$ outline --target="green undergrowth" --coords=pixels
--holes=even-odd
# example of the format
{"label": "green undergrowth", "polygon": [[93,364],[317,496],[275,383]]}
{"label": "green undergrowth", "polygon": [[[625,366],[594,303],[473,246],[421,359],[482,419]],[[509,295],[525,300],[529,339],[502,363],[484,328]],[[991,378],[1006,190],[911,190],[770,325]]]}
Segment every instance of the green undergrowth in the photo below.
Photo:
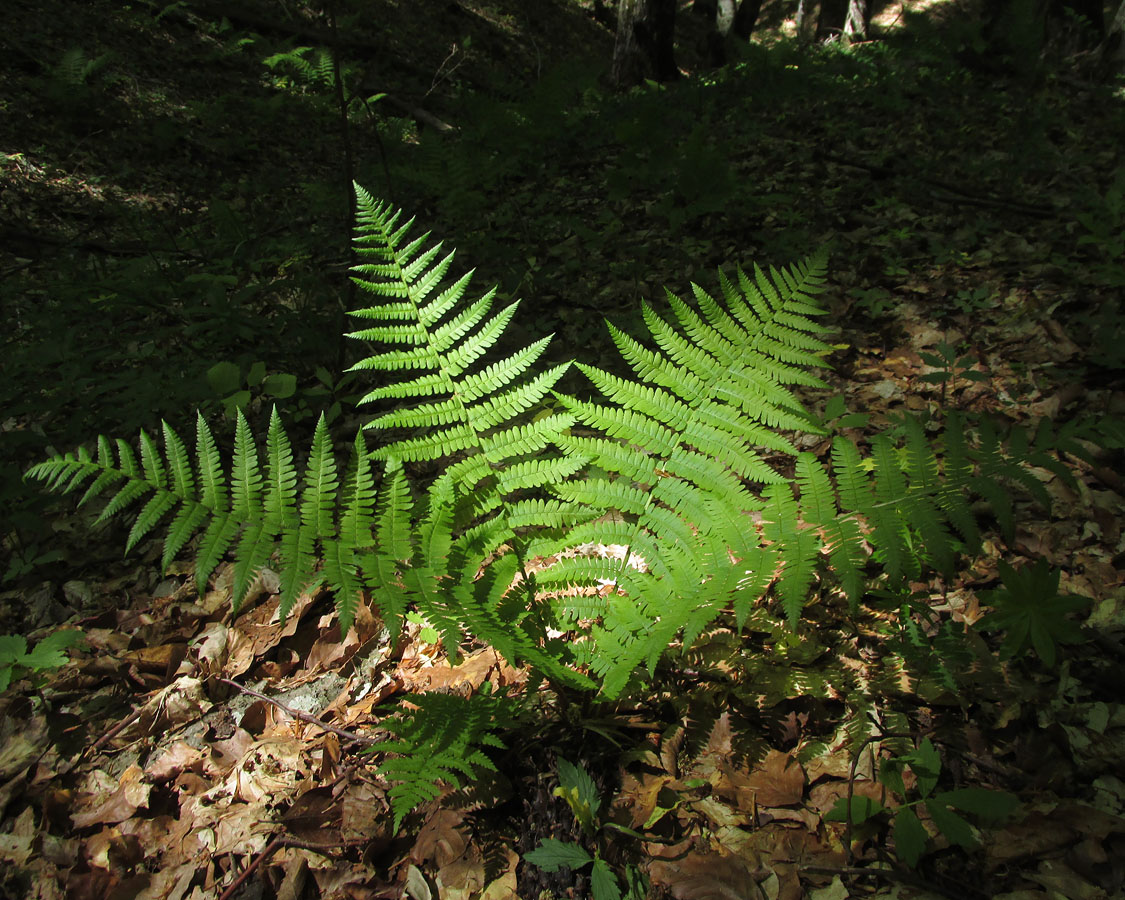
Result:
{"label": "green undergrowth", "polygon": [[[820,251],[782,268],[721,270],[710,289],[697,284],[643,307],[639,334],[607,326],[620,360],[612,371],[583,361],[545,363],[550,337],[528,337],[516,302],[498,304],[496,290],[474,294],[470,274],[457,275],[453,253],[358,186],[354,279],[364,303],[351,310],[354,338],[368,352],[350,370],[367,389],[359,404],[369,412],[345,463],[322,416],[307,450],[296,450],[275,407],[263,442],[238,411],[231,453],[223,452],[202,414],[189,444],[169,425],[132,443],[100,437],[94,446],[39,462],[27,474],[55,490],[104,500],[99,520],[130,514],[129,549],[162,528],[164,566],[190,549],[200,592],[225,556],[234,557],[233,604],[237,614],[258,571],[277,570],[283,617],[301,593],[323,587],[333,595],[343,632],[351,627],[358,604],[368,597],[397,636],[408,614],[421,614],[455,661],[467,647],[488,645],[552,690],[563,706],[578,702],[586,712],[666,694],[676,677],[689,679],[671,702],[689,722],[688,745],[699,745],[726,707],[761,707],[771,697],[849,697],[849,742],[861,745],[869,732],[868,714],[882,691],[911,680],[930,696],[956,694],[961,679],[990,655],[978,634],[935,615],[913,591],[923,577],[953,578],[980,549],[983,527],[1015,532],[1013,493],[1026,492],[1046,506],[1049,497],[1032,466],[1074,480],[1056,452],[1085,453],[1071,430],[997,428],[949,412],[938,433],[906,416],[887,429],[841,429],[857,422],[826,396],[832,329],[826,316],[827,255]],[[488,761],[526,702],[519,697],[484,692],[466,700],[436,693],[412,697],[413,709],[383,721],[393,735],[383,773],[399,785],[390,794],[396,822],[437,794],[436,782],[459,783]],[[831,657],[833,634],[872,627],[889,660],[878,680],[866,680]],[[1076,639],[1063,603],[1028,628],[1055,630],[1050,647]],[[996,627],[1020,627],[1014,574]],[[588,383],[584,392],[562,392],[561,379],[573,367]],[[1047,644],[1031,630],[1027,639],[1045,661]],[[1020,633],[1003,646],[1010,656],[1027,643]],[[1034,570],[1035,585],[1051,587],[1050,573]]]}

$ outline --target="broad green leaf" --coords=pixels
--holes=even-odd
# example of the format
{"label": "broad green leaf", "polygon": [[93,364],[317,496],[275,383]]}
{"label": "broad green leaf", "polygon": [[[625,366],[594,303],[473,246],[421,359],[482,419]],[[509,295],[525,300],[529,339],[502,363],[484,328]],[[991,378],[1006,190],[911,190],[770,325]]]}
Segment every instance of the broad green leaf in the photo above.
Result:
{"label": "broad green leaf", "polygon": [[[877,801],[869,797],[852,796],[851,801],[850,819],[853,824],[859,824],[883,812],[886,808]],[[839,798],[834,806],[824,818],[828,821],[836,821],[843,822],[848,820],[848,798]]]}
{"label": "broad green leaf", "polygon": [[61,667],[68,662],[68,655],[63,651],[82,642],[85,638],[84,632],[76,629],[65,629],[51,633],[38,642],[34,649],[27,653],[22,664],[36,670]]}
{"label": "broad green leaf", "polygon": [[606,861],[600,858],[595,860],[591,874],[591,883],[593,900],[621,900],[621,894],[617,878]]}
{"label": "broad green leaf", "polygon": [[559,757],[558,762],[558,772],[562,794],[584,827],[588,820],[591,827],[601,805],[601,798],[593,779],[583,767],[574,765]]}
{"label": "broad green leaf", "polygon": [[207,373],[207,380],[213,391],[220,396],[225,397],[237,391],[243,382],[239,365],[229,361],[222,361],[211,367]]}
{"label": "broad green leaf", "polygon": [[909,807],[903,807],[898,810],[895,816],[893,832],[895,851],[899,859],[911,867],[916,866],[919,860],[925,852],[928,836],[917,816]]}
{"label": "broad green leaf", "polygon": [[554,872],[563,867],[577,869],[590,863],[594,860],[587,851],[576,844],[565,842],[552,838],[548,838],[543,840],[538,848],[524,855],[524,859],[549,873]]}
{"label": "broad green leaf", "polygon": [[1005,818],[1019,805],[1019,798],[1010,793],[982,788],[969,787],[943,792],[935,796],[935,801],[973,814],[986,821],[996,821]]}
{"label": "broad green leaf", "polygon": [[0,635],[0,665],[10,665],[14,663],[23,663],[27,648],[27,643],[24,637],[16,635]]}
{"label": "broad green leaf", "polygon": [[296,391],[296,375],[281,373],[266,376],[262,383],[262,392],[275,399],[285,399],[293,396]]}
{"label": "broad green leaf", "polygon": [[938,752],[929,739],[925,738],[918,749],[910,753],[902,755],[900,758],[909,765],[917,779],[916,786],[919,794],[923,797],[928,797],[936,785],[941,769],[941,760]]}
{"label": "broad green leaf", "polygon": [[925,805],[934,823],[942,834],[952,843],[968,849],[976,847],[977,843],[969,823],[938,800],[926,800]]}

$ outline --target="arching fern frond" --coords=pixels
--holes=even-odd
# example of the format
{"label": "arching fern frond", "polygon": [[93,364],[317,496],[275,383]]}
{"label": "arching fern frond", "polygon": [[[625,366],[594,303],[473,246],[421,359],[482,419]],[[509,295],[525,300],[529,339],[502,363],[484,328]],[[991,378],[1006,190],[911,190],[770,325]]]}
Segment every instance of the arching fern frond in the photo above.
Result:
{"label": "arching fern frond", "polygon": [[[99,438],[97,459],[83,449],[36,465],[27,474],[67,493],[89,482],[82,504],[116,487],[98,518],[103,521],[123,513],[133,502],[148,497],[133,523],[126,543],[129,550],[171,513],[162,553],[165,566],[198,534],[195,552],[195,578],[200,592],[226,553],[234,546],[232,604],[237,613],[254,578],[276,551],[282,576],[280,610],[284,617],[300,593],[324,579],[335,595],[343,631],[350,627],[364,583],[363,566],[377,566],[376,539],[372,534],[375,494],[374,477],[362,437],[357,437],[353,470],[342,490],[338,482],[337,467],[324,419],[319,420],[300,489],[290,441],[275,410],[271,417],[265,448],[266,470],[263,474],[258,450],[246,419],[238,412],[232,460],[228,474],[206,421],[197,416],[195,458],[174,430],[164,422],[162,449],[143,431],[139,437],[140,463],[128,444]],[[396,483],[391,479],[386,493],[393,495]]]}
{"label": "arching fern frond", "polygon": [[473,779],[480,768],[496,771],[496,767],[482,748],[504,748],[504,744],[497,734],[511,729],[514,705],[511,700],[491,693],[487,681],[480,691],[468,698],[431,692],[412,696],[410,701],[417,709],[405,710],[399,718],[389,717],[382,723],[394,737],[371,747],[371,752],[395,754],[378,765],[380,773],[394,783],[389,792],[396,831],[407,814],[420,805],[441,796],[441,782],[456,788]]}
{"label": "arching fern frond", "polygon": [[[814,336],[823,330],[809,316],[819,311],[811,296],[822,289],[825,261],[823,253],[770,280],[758,269],[753,281],[740,272],[737,287],[724,278],[722,303],[693,285],[698,310],[669,293],[674,325],[646,304],[642,314],[656,351],[611,327],[611,334],[636,377],[628,380],[588,365],[579,366],[606,398],[601,404],[560,395],[564,407],[602,437],[560,435],[557,442],[567,452],[588,459],[607,475],[554,487],[556,495],[624,516],[627,526],[614,537],[646,560],[649,572],[642,574],[618,566],[619,586],[634,594],[629,602],[616,601],[595,632],[604,670],[614,674],[603,690],[623,687],[622,671],[643,660],[651,669],[655,640],[668,643],[689,620],[696,632],[738,597],[733,587],[749,583],[735,561],[748,560],[770,566],[754,584],[778,578],[787,611],[795,618],[815,568],[817,541],[799,519],[787,478],[767,461],[772,454],[796,455],[795,447],[776,430],[785,423],[816,431],[811,417],[788,386],[823,383],[805,370],[824,365],[818,355],[831,349]],[[777,486],[765,495],[774,518],[765,527],[781,556],[766,561],[759,552],[759,539],[745,513],[763,506],[762,487]],[[579,529],[572,539],[590,539],[590,530]],[[712,563],[703,575],[698,565],[700,558]]]}
{"label": "arching fern frond", "polygon": [[[466,298],[472,273],[443,287],[454,254],[442,254],[441,244],[427,247],[428,235],[409,239],[410,222],[400,225],[400,214],[357,187],[358,212],[356,246],[362,262],[354,268],[356,284],[378,301],[355,311],[353,315],[377,324],[354,332],[351,336],[380,344],[379,351],[356,364],[354,368],[408,375],[378,387],[364,398],[366,402],[394,399],[398,407],[376,417],[365,427],[386,431],[403,429],[416,433],[393,440],[375,452],[379,459],[399,458],[405,462],[443,461],[459,494],[478,515],[492,515],[508,525],[490,531],[492,550],[511,541],[522,560],[524,541],[509,518],[516,495],[546,489],[565,471],[577,469],[541,452],[574,421],[571,415],[550,415],[531,422],[527,415],[539,407],[567,368],[565,364],[537,372],[532,368],[547,346],[550,338],[541,339],[495,363],[476,365],[502,336],[517,308],[516,302],[493,313],[494,290],[472,301]],[[531,507],[522,507],[519,528],[553,528],[558,510],[545,504],[538,518]],[[506,478],[497,475],[510,469],[517,473]]]}

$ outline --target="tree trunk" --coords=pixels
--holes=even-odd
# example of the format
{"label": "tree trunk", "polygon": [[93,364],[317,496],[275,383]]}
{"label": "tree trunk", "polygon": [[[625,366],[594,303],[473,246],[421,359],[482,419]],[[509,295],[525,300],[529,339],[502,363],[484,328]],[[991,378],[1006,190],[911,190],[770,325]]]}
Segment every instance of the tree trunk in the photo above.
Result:
{"label": "tree trunk", "polygon": [[821,0],[820,13],[817,20],[816,37],[817,41],[823,41],[840,36],[843,32],[849,4],[849,0]]}
{"label": "tree trunk", "polygon": [[705,40],[705,54],[711,66],[716,67],[726,64],[728,53],[728,42],[736,16],[736,0],[693,0],[692,13],[707,19],[710,27]]}
{"label": "tree trunk", "polygon": [[869,7],[868,0],[849,0],[843,31],[845,38],[849,40],[863,40],[866,35],[869,23]]}
{"label": "tree trunk", "polygon": [[732,31],[737,37],[745,41],[749,40],[753,32],[760,14],[763,0],[742,0],[735,15]]}
{"label": "tree trunk", "polygon": [[1009,56],[1017,66],[1024,67],[1035,62],[1045,50],[1066,56],[1099,48],[1107,34],[1102,0],[985,0],[983,7],[983,32],[990,54]]}
{"label": "tree trunk", "polygon": [[808,40],[812,29],[813,17],[813,12],[816,8],[816,4],[815,0],[798,0],[798,5],[795,18],[796,29],[798,37],[802,40]]}
{"label": "tree trunk", "polygon": [[651,77],[658,81],[667,81],[679,77],[679,71],[674,58],[674,27],[676,0],[619,0],[617,31],[610,80],[619,88],[629,87]]}
{"label": "tree trunk", "polygon": [[1101,65],[1103,77],[1108,77],[1114,74],[1125,73],[1125,0],[1122,1],[1109,27],[1106,38],[1101,47]]}

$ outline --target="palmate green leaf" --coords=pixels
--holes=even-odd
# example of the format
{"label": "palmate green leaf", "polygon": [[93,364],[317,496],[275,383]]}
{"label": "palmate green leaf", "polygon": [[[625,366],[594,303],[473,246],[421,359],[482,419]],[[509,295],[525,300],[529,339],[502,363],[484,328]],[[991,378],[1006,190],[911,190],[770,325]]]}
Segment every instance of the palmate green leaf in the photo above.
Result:
{"label": "palmate green leaf", "polygon": [[1079,643],[1082,639],[1081,629],[1068,616],[1083,611],[1091,602],[1088,598],[1072,595],[1059,595],[1060,571],[1051,568],[1045,559],[1041,558],[1032,566],[1016,570],[1002,560],[997,563],[1004,586],[1002,590],[981,592],[982,599],[996,608],[976,623],[981,630],[1001,630],[1005,632],[1000,654],[1006,658],[1014,658],[1031,646],[1045,666],[1053,667],[1056,660],[1056,644]]}
{"label": "palmate green leaf", "polygon": [[34,670],[41,670],[60,667],[66,664],[69,658],[65,651],[84,642],[86,638],[82,631],[74,628],[64,628],[52,632],[38,641],[34,648],[25,654],[22,664]]}

